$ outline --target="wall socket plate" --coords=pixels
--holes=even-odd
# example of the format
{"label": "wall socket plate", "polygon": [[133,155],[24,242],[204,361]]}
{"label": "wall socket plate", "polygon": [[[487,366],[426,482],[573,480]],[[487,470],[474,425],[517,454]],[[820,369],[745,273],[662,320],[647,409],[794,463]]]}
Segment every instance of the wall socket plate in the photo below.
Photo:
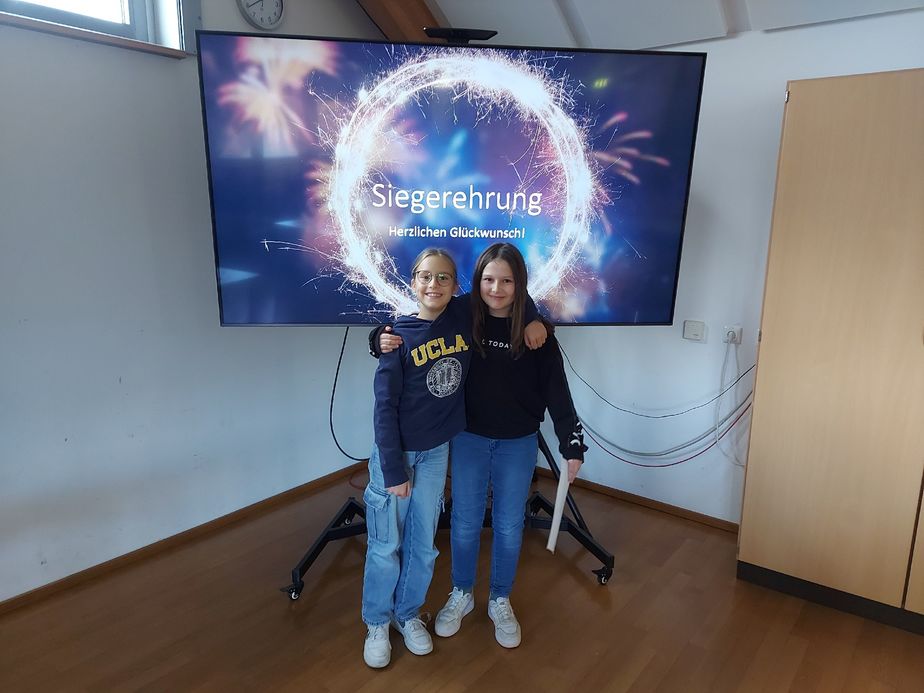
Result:
{"label": "wall socket plate", "polygon": [[726,326],[725,325],[723,343],[729,343],[741,345],[742,341],[742,327],[738,325],[733,325],[731,326]]}

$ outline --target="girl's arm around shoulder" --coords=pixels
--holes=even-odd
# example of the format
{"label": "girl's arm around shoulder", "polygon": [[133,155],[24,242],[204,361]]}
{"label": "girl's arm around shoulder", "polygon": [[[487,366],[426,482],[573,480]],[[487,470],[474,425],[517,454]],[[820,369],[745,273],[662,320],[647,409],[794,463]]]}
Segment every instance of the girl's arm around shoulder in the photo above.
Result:
{"label": "girl's arm around shoulder", "polygon": [[373,329],[369,335],[369,354],[377,359],[383,354],[390,353],[398,349],[403,343],[402,337],[394,332],[393,326],[386,324]]}
{"label": "girl's arm around shoulder", "polygon": [[539,312],[537,306],[531,296],[527,293],[525,301],[523,321],[525,326],[524,331],[524,342],[529,349],[533,350],[541,348],[546,341],[549,335],[553,333],[553,328],[551,324],[547,322]]}
{"label": "girl's arm around shoulder", "polygon": [[376,327],[371,330],[368,336],[369,354],[378,360],[382,353],[387,353],[380,346],[380,338],[382,334],[391,329],[391,326],[387,324],[383,324]]}

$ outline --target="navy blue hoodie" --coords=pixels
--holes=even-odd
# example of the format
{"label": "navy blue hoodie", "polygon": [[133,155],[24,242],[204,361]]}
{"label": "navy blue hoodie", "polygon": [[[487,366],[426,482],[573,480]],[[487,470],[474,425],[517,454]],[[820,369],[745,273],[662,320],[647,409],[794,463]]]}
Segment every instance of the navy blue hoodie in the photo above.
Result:
{"label": "navy blue hoodie", "polygon": [[425,451],[441,445],[463,430],[466,424],[464,386],[471,358],[471,330],[472,320],[470,295],[452,298],[443,313],[431,322],[414,316],[400,316],[394,325],[394,332],[402,337],[403,343],[397,350],[381,356],[374,378],[375,405],[374,412],[374,431],[386,487],[396,486],[408,480],[403,458],[403,451]]}

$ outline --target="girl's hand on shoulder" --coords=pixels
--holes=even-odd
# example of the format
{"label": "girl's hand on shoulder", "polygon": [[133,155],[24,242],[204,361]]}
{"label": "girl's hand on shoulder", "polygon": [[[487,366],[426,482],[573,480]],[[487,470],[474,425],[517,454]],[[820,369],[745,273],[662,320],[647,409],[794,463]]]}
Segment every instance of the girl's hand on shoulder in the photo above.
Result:
{"label": "girl's hand on shoulder", "polygon": [[527,325],[524,331],[524,340],[528,348],[534,350],[543,346],[547,339],[548,335],[548,330],[541,320],[534,320]]}
{"label": "girl's hand on shoulder", "polygon": [[411,486],[409,481],[407,481],[402,484],[386,488],[387,492],[398,497],[403,498],[409,497],[411,490]]}
{"label": "girl's hand on shoulder", "polygon": [[391,326],[386,326],[379,337],[379,347],[382,354],[389,353],[399,348],[403,341],[403,340],[400,336],[393,334]]}
{"label": "girl's hand on shoulder", "polygon": [[567,459],[568,473],[568,478],[569,484],[574,482],[580,469],[582,465],[582,460],[578,459]]}

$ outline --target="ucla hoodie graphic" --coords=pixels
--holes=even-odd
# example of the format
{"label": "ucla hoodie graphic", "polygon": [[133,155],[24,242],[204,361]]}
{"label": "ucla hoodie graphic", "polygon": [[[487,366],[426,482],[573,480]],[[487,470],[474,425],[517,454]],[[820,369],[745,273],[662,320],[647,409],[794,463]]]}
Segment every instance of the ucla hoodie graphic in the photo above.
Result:
{"label": "ucla hoodie graphic", "polygon": [[413,316],[400,316],[394,326],[394,332],[403,338],[403,343],[399,349],[381,356],[374,380],[375,403],[374,416],[375,442],[379,450],[385,485],[391,487],[408,481],[402,452],[429,450],[446,442],[464,429],[466,424],[464,386],[471,358],[471,304],[469,295],[452,298],[446,309],[433,322]]}

